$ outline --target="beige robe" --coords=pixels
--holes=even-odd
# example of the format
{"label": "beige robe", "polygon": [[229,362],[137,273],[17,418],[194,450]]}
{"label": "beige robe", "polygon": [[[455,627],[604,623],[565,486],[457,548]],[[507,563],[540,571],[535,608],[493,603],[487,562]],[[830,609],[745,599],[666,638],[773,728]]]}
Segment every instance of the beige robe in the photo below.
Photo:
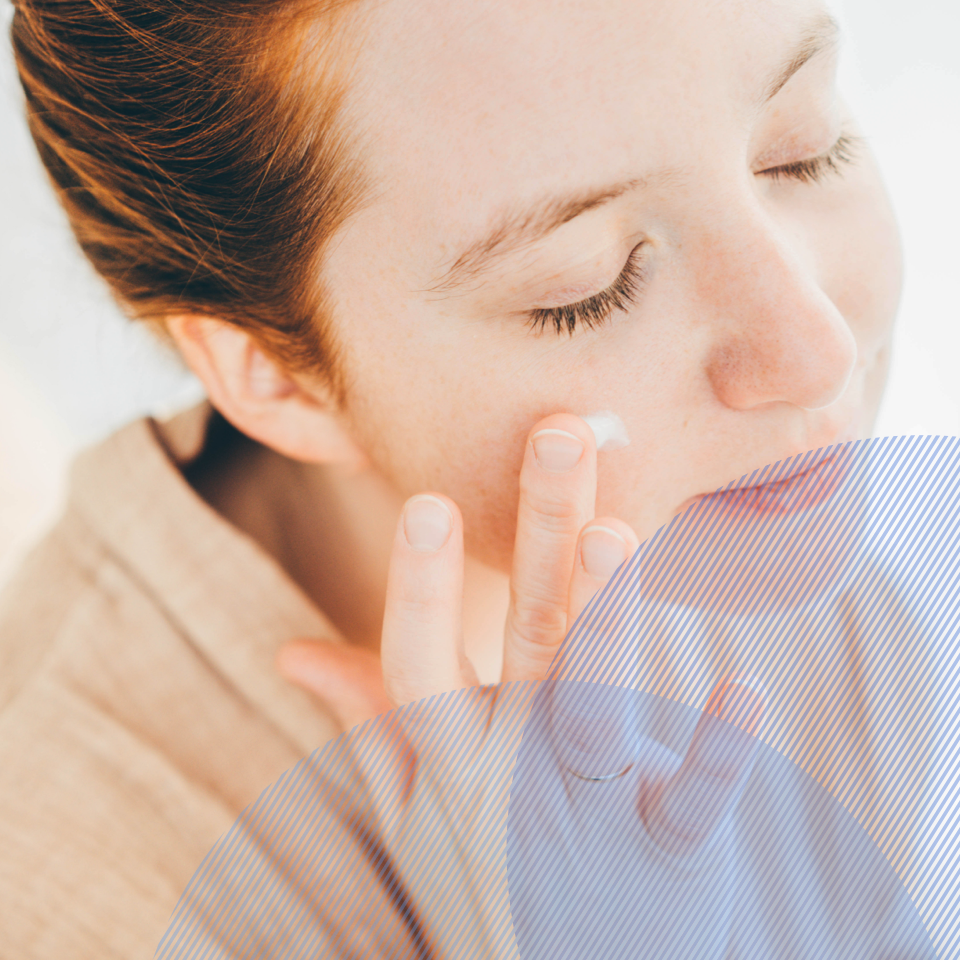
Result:
{"label": "beige robe", "polygon": [[[163,426],[149,419],[133,423],[75,462],[65,514],[5,589],[0,607],[0,959],[5,960],[146,960],[152,956],[177,900],[207,851],[269,783],[337,732],[332,716],[307,694],[281,679],[272,663],[279,645],[299,636],[343,642],[331,624],[260,548],[206,505],[177,469],[200,452],[210,408],[200,407]],[[357,842],[351,870],[360,897],[391,900]],[[386,903],[374,933],[400,945],[408,935],[401,914]]]}

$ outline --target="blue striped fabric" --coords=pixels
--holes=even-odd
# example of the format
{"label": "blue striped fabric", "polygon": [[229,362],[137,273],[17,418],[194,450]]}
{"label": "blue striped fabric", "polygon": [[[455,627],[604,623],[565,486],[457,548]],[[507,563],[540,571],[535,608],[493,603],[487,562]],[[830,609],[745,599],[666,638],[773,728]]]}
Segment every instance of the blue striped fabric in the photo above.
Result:
{"label": "blue striped fabric", "polygon": [[[209,854],[181,899],[157,953],[158,960],[335,957],[539,958],[714,957],[867,958],[960,957],[960,441],[942,436],[877,439],[815,451],[762,469],[693,505],[640,547],[575,622],[545,682],[454,691],[374,719],[316,752],[267,789]],[[758,742],[730,717],[702,713],[712,691],[732,679],[764,693],[766,709]],[[686,778],[668,829],[653,822],[680,770]],[[690,849],[667,842],[708,822],[714,827]],[[695,742],[713,766],[682,765]],[[727,794],[715,787],[732,770]]]}

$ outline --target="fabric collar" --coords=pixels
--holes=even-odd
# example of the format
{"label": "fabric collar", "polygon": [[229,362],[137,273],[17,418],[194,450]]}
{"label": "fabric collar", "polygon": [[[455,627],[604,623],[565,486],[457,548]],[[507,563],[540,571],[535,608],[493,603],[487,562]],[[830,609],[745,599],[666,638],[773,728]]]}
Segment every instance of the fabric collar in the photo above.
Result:
{"label": "fabric collar", "polygon": [[214,409],[206,402],[162,423],[149,417],[131,423],[96,447],[81,454],[72,467],[69,501],[111,552],[228,683],[306,754],[338,732],[331,713],[311,696],[282,679],[274,667],[275,654],[284,643],[303,638],[332,643],[346,642],[329,620],[257,543],[225,520],[190,487],[180,470],[202,451]]}

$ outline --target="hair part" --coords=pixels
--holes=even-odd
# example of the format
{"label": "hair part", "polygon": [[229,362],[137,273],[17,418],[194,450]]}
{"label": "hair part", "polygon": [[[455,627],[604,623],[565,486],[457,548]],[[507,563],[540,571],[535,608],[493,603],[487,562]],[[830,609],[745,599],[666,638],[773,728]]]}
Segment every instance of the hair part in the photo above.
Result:
{"label": "hair part", "polygon": [[367,189],[341,112],[349,57],[344,19],[355,0],[15,0],[12,38],[31,132],[80,246],[127,313],[164,331],[166,318],[187,314],[211,316],[247,330],[270,355],[290,370],[320,374],[341,405],[346,391],[321,276],[322,256],[332,236],[362,201]]}

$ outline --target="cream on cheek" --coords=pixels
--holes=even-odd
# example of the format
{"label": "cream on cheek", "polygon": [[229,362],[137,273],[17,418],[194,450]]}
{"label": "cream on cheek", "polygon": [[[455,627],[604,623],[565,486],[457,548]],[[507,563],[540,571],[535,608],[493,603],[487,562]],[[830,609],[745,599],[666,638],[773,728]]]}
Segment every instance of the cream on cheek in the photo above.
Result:
{"label": "cream on cheek", "polygon": [[601,411],[581,417],[591,428],[595,436],[597,451],[603,451],[620,449],[630,444],[630,438],[622,421],[613,411]]}

